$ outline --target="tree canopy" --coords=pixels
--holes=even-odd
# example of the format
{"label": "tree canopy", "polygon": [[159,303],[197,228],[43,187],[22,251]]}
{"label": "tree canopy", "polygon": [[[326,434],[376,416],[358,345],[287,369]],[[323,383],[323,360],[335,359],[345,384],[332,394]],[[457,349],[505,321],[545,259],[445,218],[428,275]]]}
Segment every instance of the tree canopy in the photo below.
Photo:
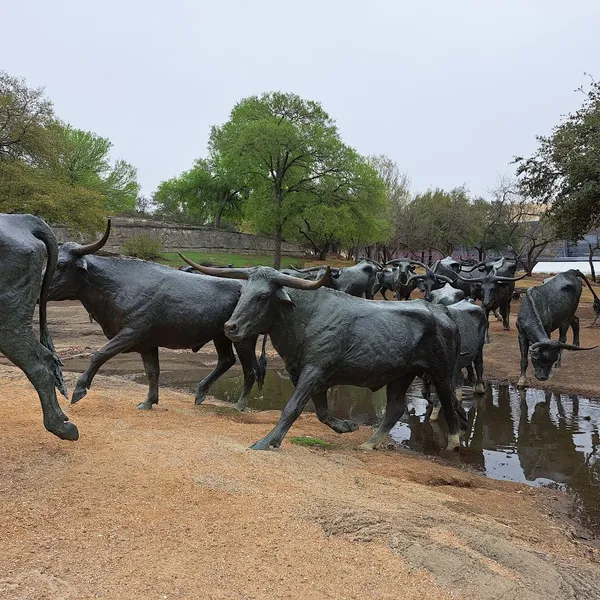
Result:
{"label": "tree canopy", "polygon": [[363,242],[362,238],[380,238],[386,235],[385,218],[386,214],[384,189],[373,168],[351,148],[342,143],[335,123],[317,102],[305,100],[294,94],[273,92],[243,99],[233,109],[225,125],[212,127],[209,146],[211,156],[216,157],[237,188],[248,191],[244,209],[244,222],[252,231],[275,236],[275,268],[279,268],[283,235],[302,236],[321,252],[336,240]]}
{"label": "tree canopy", "polygon": [[110,142],[92,133],[80,131],[64,124],[55,115],[52,104],[45,96],[43,88],[29,88],[23,79],[0,72],[0,210],[11,213],[19,212],[36,214],[53,223],[63,223],[81,230],[95,229],[100,225],[104,214],[133,208],[139,191],[135,169],[122,160],[111,166],[109,160]]}
{"label": "tree canopy", "polygon": [[562,123],[556,126],[549,136],[538,136],[539,147],[534,155],[527,159],[516,157],[517,171],[523,192],[528,196],[550,207],[548,216],[558,234],[572,241],[579,239],[591,229],[600,226],[600,82],[592,81],[588,88],[579,88],[586,96],[580,109],[566,116]]}

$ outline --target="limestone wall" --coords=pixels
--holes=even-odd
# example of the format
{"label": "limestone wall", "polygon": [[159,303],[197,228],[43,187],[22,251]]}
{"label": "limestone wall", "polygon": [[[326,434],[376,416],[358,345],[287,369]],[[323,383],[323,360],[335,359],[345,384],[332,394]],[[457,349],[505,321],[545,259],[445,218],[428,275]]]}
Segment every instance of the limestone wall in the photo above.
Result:
{"label": "limestone wall", "polygon": [[[175,224],[141,219],[123,218],[113,218],[111,234],[105,247],[107,251],[120,252],[121,246],[129,237],[142,233],[157,239],[161,242],[164,251],[171,251],[190,250],[212,252],[230,252],[250,254],[268,254],[274,252],[274,241],[269,238],[243,233],[219,230],[206,227]],[[92,241],[90,237],[69,231],[66,227],[57,226],[53,227],[58,243],[69,241],[88,242]],[[294,243],[282,242],[282,253],[289,255],[300,255],[304,249],[299,245]]]}

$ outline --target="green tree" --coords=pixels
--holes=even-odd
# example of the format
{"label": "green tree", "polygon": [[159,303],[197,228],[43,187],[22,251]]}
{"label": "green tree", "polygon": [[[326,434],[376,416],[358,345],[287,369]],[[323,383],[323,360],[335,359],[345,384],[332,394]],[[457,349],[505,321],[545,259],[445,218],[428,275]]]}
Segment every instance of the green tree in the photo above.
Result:
{"label": "green tree", "polygon": [[[384,184],[373,167],[363,158],[349,148],[344,171],[335,178],[326,178],[322,181],[315,181],[305,194],[298,194],[290,208],[296,211],[295,218],[288,218],[283,232],[290,238],[297,238],[301,241],[308,241],[321,260],[325,259],[328,253],[337,247],[347,249],[350,254],[355,254],[360,247],[369,246],[387,239],[389,230],[389,212]],[[297,234],[293,229],[297,226]]]}
{"label": "green tree", "polygon": [[30,213],[38,215],[53,223],[63,223],[79,230],[92,230],[100,227],[104,213],[134,206],[139,189],[135,176],[135,169],[123,161],[118,161],[111,167],[108,157],[110,142],[94,134],[73,129],[59,121],[55,114],[51,103],[45,96],[42,88],[29,88],[23,79],[0,72],[0,211],[12,213]]}
{"label": "green tree", "polygon": [[407,246],[411,249],[428,250],[430,262],[434,251],[444,255],[450,255],[458,246],[472,246],[477,236],[477,222],[472,203],[467,190],[463,187],[453,189],[448,192],[438,188],[417,194],[409,206],[410,215],[407,220],[412,230],[406,232],[407,238]]}
{"label": "green tree", "polygon": [[65,142],[61,156],[61,164],[71,185],[84,187],[103,195],[105,211],[111,214],[134,211],[140,190],[140,186],[137,180],[137,169],[120,158],[111,165],[110,154],[112,144],[109,140],[89,131],[85,131],[66,126],[63,131]]}
{"label": "green tree", "polygon": [[[352,180],[351,170],[356,164],[355,153],[341,142],[335,123],[317,102],[304,100],[297,95],[274,92],[242,99],[233,109],[229,120],[223,125],[212,129],[209,146],[212,154],[219,157],[222,165],[238,187],[250,190],[244,211],[246,223],[255,231],[275,236],[275,269],[280,267],[282,236],[288,221],[298,219],[297,203],[306,202],[306,195],[314,192],[317,186],[320,190],[334,190],[339,182]],[[320,191],[316,197],[324,198]]]}
{"label": "green tree", "polygon": [[223,220],[233,224],[241,220],[243,197],[242,191],[234,186],[225,170],[216,158],[197,160],[192,168],[179,176],[161,183],[154,195],[154,201],[160,213],[172,219],[201,224],[214,223],[215,228],[221,228]]}
{"label": "green tree", "polygon": [[573,241],[580,238],[591,229],[600,226],[600,83],[593,80],[587,89],[579,88],[586,96],[580,109],[566,116],[563,122],[554,128],[549,136],[538,136],[539,147],[534,155],[527,159],[516,157],[517,171],[523,193],[529,197],[549,206],[548,216],[558,235]]}

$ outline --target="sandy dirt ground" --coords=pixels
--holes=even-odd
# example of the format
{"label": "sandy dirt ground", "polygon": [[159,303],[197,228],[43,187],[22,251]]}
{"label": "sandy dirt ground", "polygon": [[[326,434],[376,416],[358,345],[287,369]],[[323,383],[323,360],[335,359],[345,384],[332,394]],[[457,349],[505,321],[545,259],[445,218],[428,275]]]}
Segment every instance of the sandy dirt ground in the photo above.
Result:
{"label": "sandy dirt ground", "polygon": [[[341,437],[319,423],[313,414],[302,415],[279,451],[257,452],[246,449],[276,423],[278,412],[237,413],[215,401],[196,408],[191,395],[163,388],[160,407],[149,413],[135,411],[134,404],[145,397],[146,387],[117,376],[98,375],[87,397],[75,406],[63,405],[82,435],[77,443],[62,442],[44,430],[36,394],[18,369],[1,364],[0,369],[0,600],[37,600],[194,598],[237,599],[305,598],[360,599],[378,598],[585,599],[600,598],[600,552],[586,542],[586,533],[567,518],[568,506],[561,492],[490,480],[441,460],[424,458],[408,451],[361,452],[357,447],[371,434],[369,427]],[[91,324],[79,303],[62,303],[50,307],[50,320],[58,348],[66,361],[83,358],[106,341],[97,324]],[[567,355],[550,384],[556,389],[588,391],[597,396],[597,351]],[[488,376],[515,381],[519,375],[516,331],[505,332],[494,321],[486,365]],[[214,364],[214,352],[209,345],[199,353],[165,353],[167,360]],[[303,448],[291,442],[291,436],[313,435],[333,445],[326,449]],[[600,339],[600,329],[585,329],[589,306],[582,306],[582,344]],[[76,374],[67,373],[69,389],[73,390]]]}

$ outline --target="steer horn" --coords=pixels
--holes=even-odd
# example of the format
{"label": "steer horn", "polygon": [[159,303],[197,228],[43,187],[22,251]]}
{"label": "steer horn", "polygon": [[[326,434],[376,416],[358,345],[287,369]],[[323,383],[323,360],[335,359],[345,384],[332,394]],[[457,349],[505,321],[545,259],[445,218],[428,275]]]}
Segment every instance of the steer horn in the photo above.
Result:
{"label": "steer horn", "polygon": [[380,263],[372,259],[368,258],[364,258],[360,260],[370,262],[374,264],[379,268],[383,270],[384,266]]}
{"label": "steer horn", "polygon": [[470,278],[466,278],[462,277],[458,272],[457,277],[458,279],[464,282],[471,283],[479,283],[483,282],[486,278],[487,277]]}
{"label": "steer horn", "polygon": [[75,251],[77,254],[82,255],[92,254],[96,252],[102,248],[106,243],[110,234],[111,228],[111,218],[108,218],[105,232],[101,239],[93,243],[86,245],[78,245]]}
{"label": "steer horn", "polygon": [[275,279],[280,285],[296,289],[305,290],[314,290],[323,286],[329,278],[331,268],[327,266],[322,277],[315,281],[306,280],[281,273],[278,274]]}
{"label": "steer horn", "polygon": [[179,257],[192,267],[202,273],[213,276],[220,277],[247,280],[252,268],[245,269],[241,268],[219,268],[203,266],[192,261],[180,253],[178,253]]}
{"label": "steer horn", "polygon": [[558,340],[548,340],[534,343],[530,348],[531,351],[546,347],[547,348],[558,348],[566,350],[575,351],[583,351],[592,350],[598,348],[598,345],[591,347],[582,347],[571,344],[561,342]]}
{"label": "steer horn", "polygon": [[519,277],[509,277],[492,275],[493,279],[493,281],[502,282],[514,282],[522,279],[526,277],[528,275],[526,274],[523,275]]}
{"label": "steer horn", "polygon": [[306,273],[320,270],[323,267],[319,266],[311,267],[309,268],[299,269],[292,265],[290,265],[291,267],[294,271],[302,273]]}
{"label": "steer horn", "polygon": [[446,276],[442,275],[439,275],[434,273],[434,277],[439,280],[450,284],[454,283],[454,281],[450,278]]}

